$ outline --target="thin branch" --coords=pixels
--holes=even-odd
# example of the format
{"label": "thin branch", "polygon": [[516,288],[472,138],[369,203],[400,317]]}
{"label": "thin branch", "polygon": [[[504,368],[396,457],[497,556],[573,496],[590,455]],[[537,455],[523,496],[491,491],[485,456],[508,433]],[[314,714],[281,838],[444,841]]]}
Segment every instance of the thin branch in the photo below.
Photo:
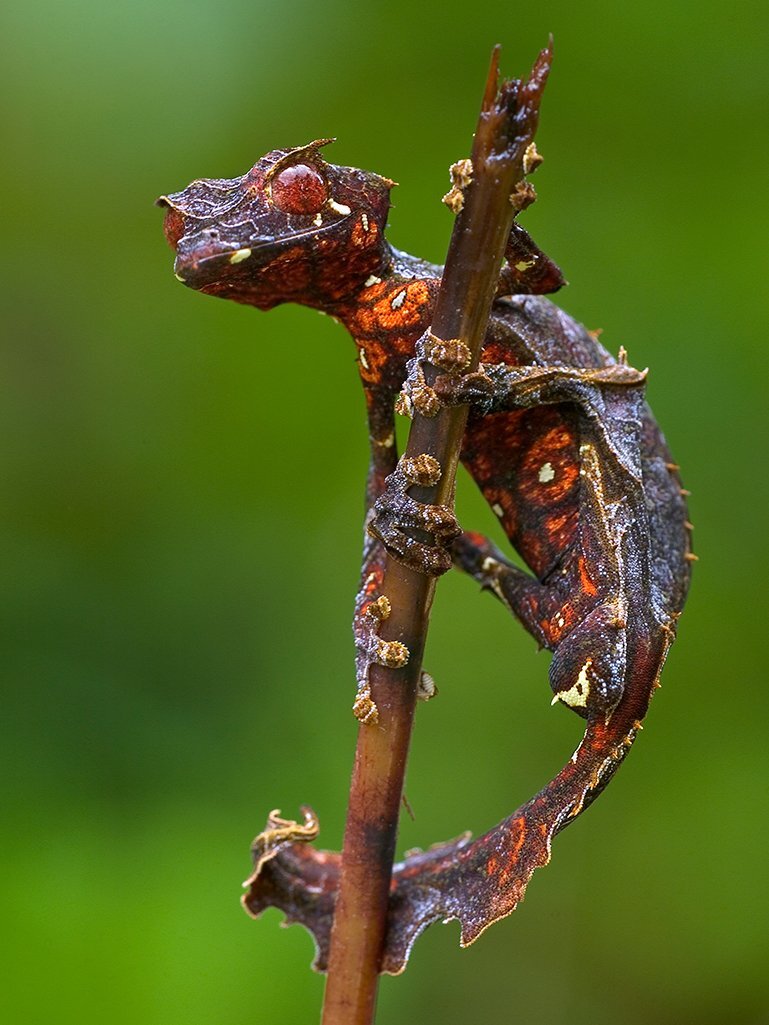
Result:
{"label": "thin branch", "polygon": [[[370,672],[371,695],[379,711],[379,724],[360,727],[353,771],[323,1013],[322,1025],[369,1025],[373,1020],[382,951],[386,932],[389,891],[406,763],[435,578],[407,568],[388,556],[382,592],[390,599],[391,615],[380,625],[382,639],[404,643],[411,654],[407,665],[400,669],[372,666]],[[461,341],[470,351],[468,370],[476,369],[505,248],[515,214],[531,198],[522,183],[528,149],[535,134],[540,100],[552,58],[550,46],[539,55],[528,81],[498,81],[498,46],[493,53],[471,156],[472,170],[465,166],[452,191],[457,214],[430,332],[439,339]],[[412,487],[410,495],[422,503],[452,505],[456,470],[468,412],[467,407],[444,408],[432,419],[415,413],[405,455],[414,459],[426,453],[438,461],[442,472],[437,485]],[[424,370],[428,386],[440,371],[429,363]]]}

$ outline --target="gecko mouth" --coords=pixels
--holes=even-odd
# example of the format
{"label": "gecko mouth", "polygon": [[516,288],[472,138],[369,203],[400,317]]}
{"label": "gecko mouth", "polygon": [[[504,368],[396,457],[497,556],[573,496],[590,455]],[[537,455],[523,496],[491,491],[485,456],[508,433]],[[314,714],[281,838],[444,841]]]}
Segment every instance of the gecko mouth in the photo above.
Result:
{"label": "gecko mouth", "polygon": [[221,277],[236,273],[241,269],[253,272],[254,266],[263,266],[281,252],[309,239],[315,240],[333,232],[353,215],[346,214],[323,226],[302,229],[280,236],[254,236],[244,244],[238,245],[220,238],[216,229],[204,229],[195,236],[183,236],[176,244],[176,257],[174,265],[174,273],[179,280],[193,288],[198,288],[217,282]]}

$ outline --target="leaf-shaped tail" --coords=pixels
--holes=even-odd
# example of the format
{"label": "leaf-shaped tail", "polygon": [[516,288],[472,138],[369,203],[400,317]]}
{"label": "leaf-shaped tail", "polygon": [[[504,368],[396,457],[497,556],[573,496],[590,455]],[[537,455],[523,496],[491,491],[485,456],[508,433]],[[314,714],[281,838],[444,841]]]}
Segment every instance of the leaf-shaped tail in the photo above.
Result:
{"label": "leaf-shaped tail", "polygon": [[[533,871],[549,862],[552,838],[586,808],[611,779],[642,726],[639,721],[617,711],[609,723],[589,723],[584,736],[570,761],[545,788],[493,829],[473,841],[468,833],[453,841],[411,855],[393,868],[387,937],[380,971],[397,975],[405,969],[414,941],[431,922],[459,919],[462,946],[470,945],[489,925],[510,914],[522,899]],[[298,921],[312,933],[317,949],[313,967],[321,973],[326,970],[341,858],[339,854],[315,849],[307,843],[317,836],[318,820],[312,811],[305,807],[302,825],[284,820],[274,811],[253,846],[255,868],[245,885],[244,908],[255,917],[270,905],[285,911],[287,924]]]}

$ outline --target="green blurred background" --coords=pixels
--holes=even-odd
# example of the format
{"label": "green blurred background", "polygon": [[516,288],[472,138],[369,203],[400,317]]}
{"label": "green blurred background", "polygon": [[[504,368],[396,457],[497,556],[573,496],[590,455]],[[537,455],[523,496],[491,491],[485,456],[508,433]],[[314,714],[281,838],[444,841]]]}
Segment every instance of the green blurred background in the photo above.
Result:
{"label": "green blurred background", "polygon": [[[425,933],[403,978],[383,980],[378,1023],[769,1023],[766,734],[766,381],[768,7],[759,3],[575,3],[371,4],[194,0],[121,4],[40,1],[3,6],[0,104],[3,108],[3,629],[7,677],[2,713],[4,969],[0,1013],[9,1024],[208,1025],[316,1021],[324,983],[309,971],[312,941],[299,927],[281,931],[277,911],[251,922],[237,905],[251,838],[274,806],[293,816],[304,800],[320,812],[323,846],[339,848],[354,741],[351,612],[359,556],[366,435],[353,346],[338,325],[307,310],[282,308],[267,315],[191,293],[175,281],[154,198],[199,176],[236,176],[269,149],[337,135],[330,158],[398,179],[390,239],[427,259],[442,260],[452,221],[440,202],[450,163],[468,151],[491,44],[502,42],[504,71],[523,72],[552,30],[557,50],[538,143],[547,161],[536,177],[540,200],[524,221],[572,281],[560,302],[639,366],[651,365],[649,397],[686,477],[700,556],[688,609],[644,733],[620,775],[595,808],[556,841],[552,865],[535,876],[521,909],[462,952],[456,923]],[[439,585],[426,661],[442,693],[419,713],[406,792],[417,818],[403,820],[399,850],[486,828],[544,784],[570,754],[580,731],[577,718],[549,705],[545,660],[524,633],[467,579],[451,575]],[[493,531],[492,519],[463,477],[459,505],[465,525]]]}

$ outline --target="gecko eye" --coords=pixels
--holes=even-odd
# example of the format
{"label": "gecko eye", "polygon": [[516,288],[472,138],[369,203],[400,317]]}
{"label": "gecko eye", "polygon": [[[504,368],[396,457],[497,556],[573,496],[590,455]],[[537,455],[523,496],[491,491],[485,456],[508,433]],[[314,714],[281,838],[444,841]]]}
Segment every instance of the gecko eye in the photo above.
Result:
{"label": "gecko eye", "polygon": [[172,249],[176,250],[180,239],[184,234],[184,216],[176,209],[169,207],[166,212],[163,224],[164,233],[167,240]]}
{"label": "gecko eye", "polygon": [[306,164],[297,164],[284,169],[273,179],[271,187],[272,201],[280,211],[290,214],[306,214],[317,213],[326,202],[328,195],[328,188],[324,179],[316,169]]}

